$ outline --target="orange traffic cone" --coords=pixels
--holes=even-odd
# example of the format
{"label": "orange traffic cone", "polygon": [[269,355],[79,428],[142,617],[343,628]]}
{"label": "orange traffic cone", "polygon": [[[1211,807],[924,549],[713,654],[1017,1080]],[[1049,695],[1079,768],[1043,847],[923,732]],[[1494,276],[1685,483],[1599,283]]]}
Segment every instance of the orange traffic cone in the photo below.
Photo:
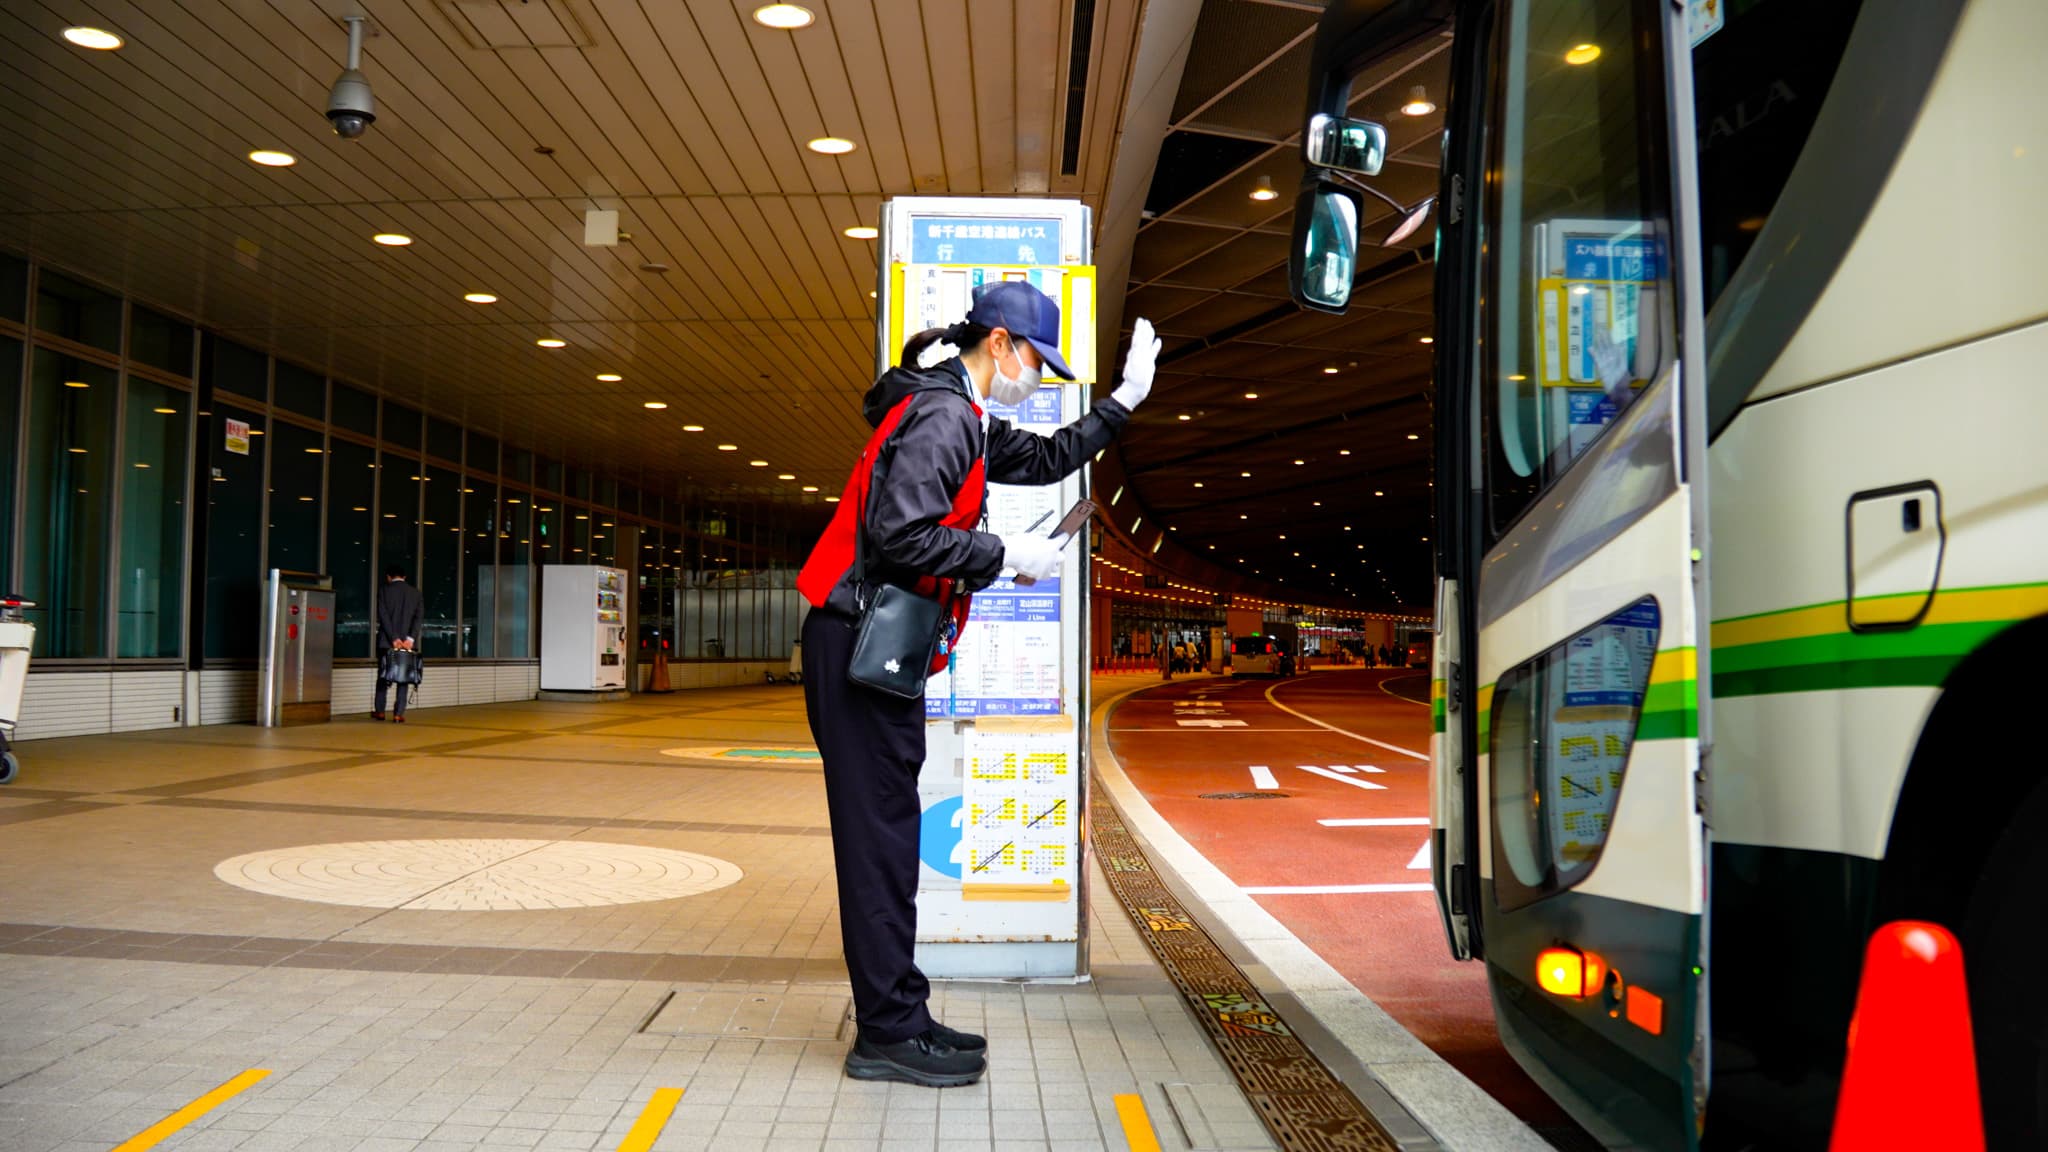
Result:
{"label": "orange traffic cone", "polygon": [[1882,926],[1870,940],[1849,1035],[1849,1050],[1830,1147],[1831,1152],[1863,1152],[1883,1148],[1940,1148],[1948,1152],[1983,1152],[1985,1146],[1962,950],[1954,936],[1941,925],[1899,920]]}
{"label": "orange traffic cone", "polygon": [[668,641],[664,638],[655,652],[648,690],[650,694],[664,694],[672,692],[669,676],[667,651]]}

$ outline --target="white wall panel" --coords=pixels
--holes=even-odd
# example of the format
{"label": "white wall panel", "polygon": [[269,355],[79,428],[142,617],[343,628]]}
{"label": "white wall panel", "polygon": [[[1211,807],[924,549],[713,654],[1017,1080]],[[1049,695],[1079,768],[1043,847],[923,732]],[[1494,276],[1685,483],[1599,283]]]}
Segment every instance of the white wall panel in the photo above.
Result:
{"label": "white wall panel", "polygon": [[111,676],[107,673],[37,673],[32,669],[26,681],[16,739],[24,740],[102,733],[108,731],[111,717]]}
{"label": "white wall panel", "polygon": [[205,724],[236,723],[253,723],[256,709],[256,673],[253,669],[243,670],[202,670],[201,677],[201,708],[200,723]]}
{"label": "white wall panel", "polygon": [[110,730],[117,732],[161,729],[183,726],[183,694],[185,673],[180,668],[125,671],[111,673]]}

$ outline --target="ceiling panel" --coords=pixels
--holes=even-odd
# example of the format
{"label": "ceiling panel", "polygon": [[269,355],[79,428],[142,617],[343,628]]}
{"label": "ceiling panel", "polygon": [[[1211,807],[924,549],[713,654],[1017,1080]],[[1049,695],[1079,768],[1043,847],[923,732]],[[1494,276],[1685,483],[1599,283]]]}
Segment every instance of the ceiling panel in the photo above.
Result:
{"label": "ceiling panel", "polygon": [[[700,486],[761,483],[753,457],[833,492],[866,429],[857,409],[871,373],[875,244],[843,236],[894,194],[1042,194],[1052,183],[1065,110],[1060,89],[1074,0],[926,0],[921,4],[817,0],[815,25],[792,33],[757,26],[744,0],[98,0],[88,18],[127,38],[115,53],[83,52],[58,38],[82,13],[61,0],[0,0],[0,111],[15,128],[0,137],[0,242],[252,343],[587,465]],[[1071,191],[1100,208],[1140,11],[1135,0],[1096,3],[1087,129]],[[361,141],[339,141],[321,115],[345,45],[344,11],[370,17],[363,67],[378,101],[378,121]],[[624,235],[615,249],[583,246],[583,213],[616,208]],[[850,156],[815,155],[803,142],[828,133],[857,142]],[[255,147],[297,155],[292,168],[262,169],[244,158]],[[391,229],[416,237],[408,249],[379,248],[368,236]],[[498,294],[489,307],[461,301],[471,290]],[[557,352],[534,346],[542,334],[571,341]]]}

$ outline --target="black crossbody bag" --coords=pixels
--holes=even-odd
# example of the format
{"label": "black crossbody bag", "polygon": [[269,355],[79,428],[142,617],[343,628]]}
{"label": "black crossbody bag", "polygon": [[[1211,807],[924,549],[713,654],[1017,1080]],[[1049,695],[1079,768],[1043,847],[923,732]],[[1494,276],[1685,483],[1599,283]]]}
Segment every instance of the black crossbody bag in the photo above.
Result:
{"label": "black crossbody bag", "polygon": [[[860,617],[847,674],[853,683],[904,699],[922,699],[934,657],[946,643],[951,617],[945,603],[918,595],[913,591],[884,581],[871,591],[866,581],[866,505],[864,501],[856,522],[854,588]],[[868,494],[880,483],[878,459]]]}

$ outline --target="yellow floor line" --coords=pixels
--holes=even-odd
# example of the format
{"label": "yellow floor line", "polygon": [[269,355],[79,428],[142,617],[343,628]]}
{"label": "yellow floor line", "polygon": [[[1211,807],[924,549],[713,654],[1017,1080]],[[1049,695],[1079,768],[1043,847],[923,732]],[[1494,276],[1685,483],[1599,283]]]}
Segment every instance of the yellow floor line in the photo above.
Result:
{"label": "yellow floor line", "polygon": [[200,1117],[268,1076],[271,1072],[261,1069],[249,1069],[194,1100],[169,1116],[114,1148],[111,1152],[143,1152],[156,1146]]}
{"label": "yellow floor line", "polygon": [[1161,1146],[1158,1140],[1141,1096],[1137,1094],[1119,1094],[1114,1097],[1115,1106],[1131,1152],[1161,1152]]}
{"label": "yellow floor line", "polygon": [[683,1094],[683,1089],[662,1088],[656,1090],[619,1147],[619,1152],[648,1152],[663,1130]]}

